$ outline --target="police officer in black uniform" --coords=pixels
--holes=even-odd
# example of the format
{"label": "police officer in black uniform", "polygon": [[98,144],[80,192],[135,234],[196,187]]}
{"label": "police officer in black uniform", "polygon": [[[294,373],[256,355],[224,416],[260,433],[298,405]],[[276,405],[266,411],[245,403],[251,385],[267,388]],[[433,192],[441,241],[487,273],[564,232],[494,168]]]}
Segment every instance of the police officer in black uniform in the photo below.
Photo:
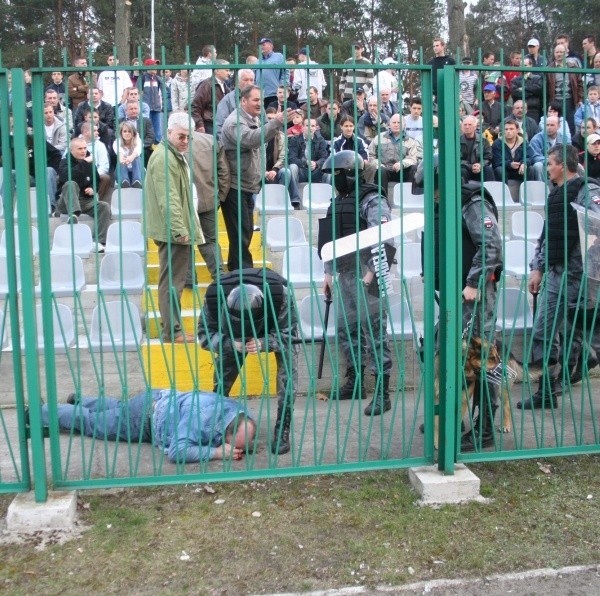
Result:
{"label": "police officer in black uniform", "polygon": [[[502,254],[502,240],[498,225],[498,211],[492,196],[480,183],[470,182],[461,186],[462,244],[462,265],[461,282],[463,302],[462,313],[464,337],[467,341],[474,336],[484,339],[484,347],[495,343],[497,284],[503,267]],[[492,383],[486,383],[483,404],[479,404],[480,416],[473,421],[473,428],[462,436],[461,447],[462,452],[488,447],[494,444],[493,422],[498,405],[498,391]],[[434,206],[434,232],[436,244],[439,240],[439,208],[437,188],[438,183],[437,168],[437,155],[434,159],[436,199]],[[415,185],[422,186],[423,180],[423,163],[421,162],[415,176]],[[438,248],[436,247],[435,289],[439,290]],[[476,390],[476,397],[481,393]]]}
{"label": "police officer in black uniform", "polygon": [[204,305],[198,321],[198,336],[201,347],[212,351],[215,355],[214,392],[228,397],[247,355],[273,351],[276,360],[278,408],[271,451],[275,454],[284,454],[290,451],[289,433],[297,379],[297,348],[293,340],[298,338],[297,317],[293,299],[288,289],[286,280],[278,274],[268,269],[255,269],[249,268],[230,272],[221,276],[219,280],[211,283],[207,288]]}
{"label": "police officer in black uniform", "polygon": [[[336,259],[335,268],[333,262],[325,262],[325,292],[331,295],[334,285],[333,275],[337,273],[337,287],[340,299],[338,310],[337,332],[346,360],[346,381],[338,390],[337,399],[350,399],[355,395],[361,398],[366,397],[363,381],[367,347],[371,353],[370,370],[377,379],[374,396],[364,411],[365,415],[380,415],[391,408],[389,389],[392,361],[387,336],[386,292],[379,260],[369,247],[357,253]],[[355,233],[365,229],[378,226],[391,220],[391,213],[384,193],[380,191],[377,185],[365,183],[363,177],[364,163],[362,157],[353,151],[342,151],[328,157],[322,168],[323,173],[332,173],[337,194],[324,219],[319,222],[319,247],[332,240]],[[393,245],[385,244],[385,258],[393,256]]]}

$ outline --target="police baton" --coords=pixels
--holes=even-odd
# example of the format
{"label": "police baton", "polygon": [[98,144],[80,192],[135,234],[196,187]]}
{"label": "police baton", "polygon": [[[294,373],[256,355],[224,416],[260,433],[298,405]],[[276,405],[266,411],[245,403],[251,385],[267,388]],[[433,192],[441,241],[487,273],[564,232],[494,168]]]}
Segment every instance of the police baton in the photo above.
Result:
{"label": "police baton", "polygon": [[326,344],[326,337],[328,325],[329,316],[330,308],[332,301],[331,291],[328,287],[325,292],[325,305],[324,320],[323,335],[320,353],[319,360],[317,375],[317,379],[321,379],[324,361],[325,352]]}
{"label": "police baton", "polygon": [[537,292],[532,294],[533,304],[533,315],[534,319],[535,319],[537,308],[537,304],[538,294]]}

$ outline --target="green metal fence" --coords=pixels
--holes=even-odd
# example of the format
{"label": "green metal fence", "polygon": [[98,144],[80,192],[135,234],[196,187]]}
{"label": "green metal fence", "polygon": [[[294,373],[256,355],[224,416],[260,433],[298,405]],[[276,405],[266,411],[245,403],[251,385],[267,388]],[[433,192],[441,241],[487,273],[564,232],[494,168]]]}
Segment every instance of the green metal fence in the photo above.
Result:
{"label": "green metal fence", "polygon": [[[380,291],[378,307],[367,316],[370,297],[362,282],[365,263],[355,256],[333,260],[334,284],[329,329],[325,331],[325,307],[321,260],[308,258],[303,277],[298,275],[302,252],[317,246],[319,221],[334,194],[332,188],[321,205],[313,171],[308,168],[303,210],[293,211],[288,198],[276,208],[268,206],[275,185],[262,185],[254,199],[253,238],[249,247],[254,266],[262,270],[261,290],[269,297],[266,268],[288,278],[285,306],[280,318],[272,311],[279,302],[266,300],[257,320],[269,322],[260,330],[253,320],[237,340],[262,339],[262,354],[230,351],[234,322],[226,305],[225,266],[211,273],[197,251],[188,250],[194,273],[193,286],[178,293],[179,276],[174,264],[182,255],[174,239],[165,241],[167,296],[171,321],[179,320],[185,333],[212,338],[211,350],[190,338],[176,344],[162,339],[177,328],[162,329],[159,292],[160,250],[151,238],[147,216],[152,176],[161,178],[160,196],[177,191],[167,161],[152,173],[147,159],[162,146],[150,148],[142,158],[147,174],[140,192],[118,187],[123,175],[116,173],[116,188],[105,197],[112,202],[106,254],[90,250],[89,238],[101,238],[101,209],[96,203],[91,218],[47,217],[49,176],[43,122],[44,86],[52,67],[32,69],[32,136],[27,129],[22,70],[12,70],[12,143],[7,109],[2,111],[3,180],[16,180],[3,191],[9,283],[3,311],[10,317],[11,341],[0,362],[14,377],[14,397],[8,391],[0,415],[17,421],[0,441],[3,450],[13,453],[11,474],[0,468],[1,491],[28,490],[30,466],[38,500],[44,500],[47,488],[45,451],[48,444],[52,487],[80,488],[224,480],[404,467],[438,462],[439,469],[451,474],[456,461],[520,458],[597,451],[593,385],[586,368],[582,386],[569,386],[557,406],[531,411],[515,409],[517,400],[528,400],[536,388],[531,381],[513,383],[508,370],[500,366],[496,386],[479,370],[475,392],[484,413],[492,407],[495,390],[502,398],[490,445],[482,449],[476,438],[485,424],[485,414],[476,420],[470,402],[463,422],[475,431],[475,453],[461,452],[462,392],[469,385],[462,339],[470,341],[475,331],[464,327],[461,302],[462,233],[459,121],[459,69],[448,67],[439,73],[436,128],[432,101],[423,101],[423,195],[401,173],[398,183],[382,189],[383,171],[376,166],[373,183],[388,195],[393,219],[421,212],[424,225],[394,238],[396,252],[389,285]],[[506,263],[510,216],[518,205],[506,185],[495,195],[505,264],[493,310],[500,326],[478,353],[487,359],[493,339],[501,339],[500,354],[506,364],[512,355],[527,365],[533,319],[524,274],[513,275]],[[224,379],[227,362],[242,369],[229,394],[256,420],[256,438],[240,461],[223,450],[215,409],[205,441],[215,447],[216,459],[195,461],[194,426],[204,423],[197,393],[229,390]],[[218,189],[215,184],[201,221],[212,220],[225,264],[232,250],[242,255],[241,238],[228,242]],[[174,426],[169,441],[157,433],[154,400],[158,389],[191,392],[189,418],[175,398],[166,399],[166,424]],[[431,69],[424,65],[396,65],[401,103],[404,79],[416,83],[424,99],[432,97]],[[389,387],[391,409],[378,417],[362,413],[372,397],[385,397],[386,340],[392,365]],[[217,181],[224,156],[218,143],[209,142],[200,161]],[[289,453],[276,453],[283,436],[278,417],[293,408]],[[329,91],[337,88],[339,73],[353,64],[321,64]],[[189,196],[198,181],[194,161],[200,146],[194,138],[184,153],[190,168]],[[348,367],[359,371],[352,399],[338,400]],[[20,254],[29,258],[14,259],[12,196],[16,196]],[[216,333],[204,297],[215,277]],[[181,214],[167,201],[163,215],[167,231],[175,226]],[[82,406],[64,406],[69,394],[94,410],[95,431]],[[152,420],[150,433],[133,432],[134,416]],[[344,333],[355,334],[355,319],[364,331],[352,347],[344,342]],[[283,168],[291,169],[290,138],[284,136]],[[2,106],[9,105],[5,71],[0,78]],[[121,413],[116,430],[108,428],[114,405]],[[236,189],[244,173],[240,168],[228,174]],[[270,140],[266,127],[258,126],[260,147]],[[32,464],[26,459],[25,434],[31,436]],[[164,135],[169,126],[166,103],[160,116]],[[439,223],[439,267],[434,244],[436,218]],[[188,123],[193,130],[192,95],[188,89]],[[439,269],[439,309],[433,274],[419,275]],[[507,312],[513,290],[519,292],[515,310]],[[143,408],[124,407],[135,393]],[[228,151],[239,160],[244,149],[239,143]],[[371,165],[383,159],[381,147],[371,154]],[[96,194],[102,181],[94,174],[89,184]],[[323,378],[317,379],[322,344],[324,357]],[[238,62],[229,66],[235,78],[245,66]],[[586,331],[583,354],[588,355],[591,331]],[[309,65],[291,65],[290,72],[308,71]],[[530,207],[526,190],[523,212],[544,210]],[[174,65],[170,69],[198,71],[196,66]],[[508,417],[512,420],[511,433],[500,432]],[[267,170],[266,155],[260,152],[260,171]],[[87,252],[77,244],[83,234],[88,240]],[[299,219],[303,239],[292,236]],[[175,457],[168,446],[185,444]],[[375,124],[375,135],[384,134],[384,123]],[[29,427],[25,429],[24,403],[28,404]],[[118,70],[92,66],[89,73]],[[242,201],[241,189],[226,200]],[[30,201],[30,173],[36,189]],[[20,270],[20,292],[13,277]],[[384,65],[373,65],[375,73],[384,72]],[[33,243],[39,242],[39,255],[34,257]],[[191,245],[201,243],[192,230]],[[28,147],[34,150],[29,172]],[[78,70],[62,66],[66,76]],[[65,178],[75,179],[70,165]],[[482,210],[481,227],[489,225]],[[517,259],[526,270],[525,255]],[[234,125],[241,131],[240,113]],[[439,187],[439,210],[434,206]],[[12,352],[12,368],[5,357]]]}

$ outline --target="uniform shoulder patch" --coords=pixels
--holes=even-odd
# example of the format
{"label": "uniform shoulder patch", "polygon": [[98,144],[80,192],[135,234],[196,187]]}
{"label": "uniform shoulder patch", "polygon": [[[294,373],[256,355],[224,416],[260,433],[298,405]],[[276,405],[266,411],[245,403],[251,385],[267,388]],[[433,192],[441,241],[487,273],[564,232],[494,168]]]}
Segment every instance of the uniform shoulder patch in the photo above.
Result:
{"label": "uniform shoulder patch", "polygon": [[493,228],[494,224],[492,219],[490,216],[486,216],[482,218],[483,225],[485,229],[489,229]]}

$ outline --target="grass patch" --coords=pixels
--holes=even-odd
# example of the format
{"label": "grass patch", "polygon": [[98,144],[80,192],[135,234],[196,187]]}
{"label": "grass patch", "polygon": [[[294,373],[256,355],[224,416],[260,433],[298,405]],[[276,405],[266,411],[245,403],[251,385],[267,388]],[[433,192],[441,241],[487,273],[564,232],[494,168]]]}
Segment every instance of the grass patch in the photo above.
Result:
{"label": "grass patch", "polygon": [[[165,593],[236,594],[319,589],[355,585],[400,584],[421,579],[471,577],[543,567],[597,563],[597,537],[600,533],[598,456],[545,460],[545,471],[534,461],[471,465],[471,469],[481,478],[482,493],[492,501],[487,505],[473,504],[435,509],[417,507],[405,471],[337,475],[213,485],[214,495],[198,485],[79,494],[81,519],[92,528],[74,541],[39,552],[32,545],[16,549],[13,545],[0,545],[0,585],[14,593],[72,594],[90,592],[113,593]],[[11,497],[1,497],[0,506],[4,512]]]}

